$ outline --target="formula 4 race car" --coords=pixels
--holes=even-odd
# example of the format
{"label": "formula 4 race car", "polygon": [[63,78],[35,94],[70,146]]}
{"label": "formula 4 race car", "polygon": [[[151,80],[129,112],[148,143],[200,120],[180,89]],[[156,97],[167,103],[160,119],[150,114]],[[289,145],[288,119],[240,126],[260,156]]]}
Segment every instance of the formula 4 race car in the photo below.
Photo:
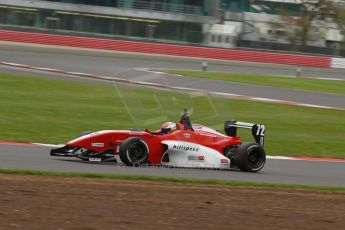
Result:
{"label": "formula 4 race car", "polygon": [[[155,132],[148,130],[143,131],[131,129],[132,130],[108,130],[82,133],[79,137],[70,141],[63,147],[51,150],[50,155],[53,156],[76,157],[86,161],[121,161],[128,166],[153,165],[161,165],[173,167],[207,168],[222,169],[238,168],[243,171],[250,172],[257,172],[263,168],[266,160],[266,155],[264,149],[264,140],[265,126],[261,124],[256,124],[234,121],[226,121],[224,127],[225,135],[215,130],[205,126],[191,123],[189,118],[185,113],[178,124],[170,122],[165,123],[161,129]],[[240,139],[237,135],[237,128],[243,128],[250,129],[256,142],[248,142],[242,143]],[[164,128],[167,124],[171,126],[170,128]]]}

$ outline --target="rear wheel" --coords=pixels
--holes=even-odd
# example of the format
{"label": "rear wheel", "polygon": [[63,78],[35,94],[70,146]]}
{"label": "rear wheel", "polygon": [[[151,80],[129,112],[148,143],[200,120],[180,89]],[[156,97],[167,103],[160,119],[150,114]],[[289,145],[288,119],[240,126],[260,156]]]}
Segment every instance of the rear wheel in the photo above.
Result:
{"label": "rear wheel", "polygon": [[147,144],[143,139],[134,137],[133,138],[129,138],[124,141],[120,146],[119,153],[120,158],[123,163],[128,166],[137,166],[141,165],[146,164],[148,163],[149,153],[149,149]]}
{"label": "rear wheel", "polygon": [[266,154],[264,150],[261,145],[256,143],[247,142],[242,144],[241,144],[236,151],[233,156],[234,163],[243,171],[250,172],[257,172],[261,170],[264,167],[266,159]]}

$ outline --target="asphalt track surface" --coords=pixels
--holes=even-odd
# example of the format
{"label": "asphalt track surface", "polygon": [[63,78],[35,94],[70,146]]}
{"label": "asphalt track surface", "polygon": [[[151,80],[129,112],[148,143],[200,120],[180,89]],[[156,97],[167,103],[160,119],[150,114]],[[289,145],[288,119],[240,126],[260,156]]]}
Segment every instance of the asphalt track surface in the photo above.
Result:
{"label": "asphalt track surface", "polygon": [[[64,49],[48,47],[5,44],[0,44],[0,61],[4,61],[32,65],[41,67],[62,69],[68,71],[91,73],[141,81],[154,82],[169,84],[186,87],[197,88],[215,91],[299,102],[334,107],[345,108],[345,96],[341,95],[274,88],[244,84],[239,84],[220,81],[182,77],[174,77],[140,71],[139,68],[200,69],[200,60],[155,56],[74,49]],[[120,166],[112,163],[91,163],[69,158],[55,158],[49,156],[49,147],[37,147],[0,145],[0,168],[36,169],[41,170],[87,172],[99,172],[141,175],[152,175],[233,180],[276,183],[316,185],[339,186],[345,186],[345,163],[268,159],[266,166],[261,172],[254,174],[235,171],[222,171],[161,168],[132,168]],[[228,71],[246,73],[254,73],[283,75],[294,76],[296,67],[292,66],[221,61],[210,61],[209,69],[215,71]],[[4,66],[0,66],[0,72],[29,73],[41,76],[77,81],[87,81],[108,84],[108,82],[77,78],[72,78],[66,75]],[[303,68],[303,75],[316,78],[323,77],[340,78],[345,79],[344,70],[312,68]]]}
{"label": "asphalt track surface", "polygon": [[[216,80],[187,77],[169,76],[162,74],[149,73],[138,69],[143,68],[157,68],[180,69],[188,69],[199,70],[201,65],[201,60],[186,58],[169,57],[101,51],[95,51],[76,49],[63,49],[44,46],[42,47],[21,45],[3,44],[0,43],[0,61],[11,62],[41,67],[61,69],[67,71],[88,73],[111,77],[121,78],[154,83],[160,83],[177,86],[201,89],[211,91],[274,99],[279,100],[285,100],[300,103],[310,104],[340,108],[345,109],[345,95],[297,90],[285,89],[263,86],[228,82]],[[219,71],[245,73],[270,74],[276,75],[293,76],[295,75],[296,66],[236,62],[222,61],[217,61],[211,60],[209,66],[209,71]],[[319,77],[345,79],[345,69],[331,69],[303,67],[303,76],[319,78]],[[2,66],[0,70],[13,72],[18,70]],[[57,74],[47,74],[47,76],[57,76]]]}
{"label": "asphalt track surface", "polygon": [[345,186],[345,163],[308,161],[268,159],[263,170],[257,173],[249,173],[231,170],[231,171],[193,169],[173,168],[163,168],[151,167],[139,168],[127,167],[111,162],[105,163],[85,162],[74,158],[56,157],[49,156],[50,148],[48,147],[17,146],[7,145],[0,145],[0,168],[32,169],[39,170],[45,170],[61,172],[83,172],[106,173],[111,173],[131,175],[145,175],[168,176],[183,178],[200,178],[257,182],[288,184],[319,185],[326,186]]}

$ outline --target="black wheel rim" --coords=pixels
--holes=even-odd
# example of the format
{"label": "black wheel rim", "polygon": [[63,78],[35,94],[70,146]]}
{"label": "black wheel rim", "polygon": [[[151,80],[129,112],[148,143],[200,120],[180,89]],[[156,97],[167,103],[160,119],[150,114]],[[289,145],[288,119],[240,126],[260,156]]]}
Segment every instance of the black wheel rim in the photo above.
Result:
{"label": "black wheel rim", "polygon": [[263,165],[265,161],[262,151],[258,148],[253,148],[248,151],[248,164],[252,170],[256,170],[261,168]]}
{"label": "black wheel rim", "polygon": [[129,146],[128,151],[129,156],[134,163],[137,162],[141,162],[146,158],[147,152],[146,145],[144,143],[140,142],[135,142],[137,143],[133,143]]}

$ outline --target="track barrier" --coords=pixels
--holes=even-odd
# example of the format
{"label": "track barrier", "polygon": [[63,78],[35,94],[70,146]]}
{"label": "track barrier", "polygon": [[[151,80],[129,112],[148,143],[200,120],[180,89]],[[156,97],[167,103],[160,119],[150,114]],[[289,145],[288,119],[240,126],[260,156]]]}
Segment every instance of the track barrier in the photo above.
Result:
{"label": "track barrier", "polygon": [[51,45],[98,49],[118,51],[134,52],[156,54],[190,57],[213,59],[253,62],[291,65],[317,67],[330,68],[345,68],[345,58],[334,58],[326,56],[318,56],[294,54],[239,50],[215,48],[202,47],[178,45],[144,42],[129,41],[99,38],[80,37],[74,36],[58,35],[4,30],[0,30],[0,41],[6,41]]}

